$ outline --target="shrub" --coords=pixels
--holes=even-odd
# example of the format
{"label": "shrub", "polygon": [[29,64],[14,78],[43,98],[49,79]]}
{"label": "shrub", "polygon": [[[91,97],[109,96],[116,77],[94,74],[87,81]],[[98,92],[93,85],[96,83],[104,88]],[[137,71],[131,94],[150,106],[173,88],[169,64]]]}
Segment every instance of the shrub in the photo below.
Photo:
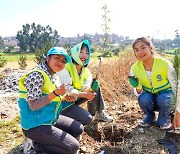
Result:
{"label": "shrub", "polygon": [[26,55],[20,55],[18,62],[19,66],[20,64],[20,69],[24,69],[23,70],[26,68],[27,64],[27,60]]}
{"label": "shrub", "polygon": [[0,67],[4,67],[6,65],[7,61],[8,60],[3,57],[2,56],[0,53]]}

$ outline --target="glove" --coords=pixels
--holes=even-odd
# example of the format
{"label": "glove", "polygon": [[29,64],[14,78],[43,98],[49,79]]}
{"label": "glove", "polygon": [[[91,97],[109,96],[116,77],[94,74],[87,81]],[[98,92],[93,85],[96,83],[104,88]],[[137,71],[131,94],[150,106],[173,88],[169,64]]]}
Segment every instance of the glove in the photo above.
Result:
{"label": "glove", "polygon": [[91,85],[91,89],[94,91],[98,90],[99,86],[99,82],[95,79],[94,79]]}
{"label": "glove", "polygon": [[141,89],[142,87],[142,86],[139,82],[138,78],[137,78],[134,76],[130,76],[128,77],[130,85],[134,87],[134,88]]}

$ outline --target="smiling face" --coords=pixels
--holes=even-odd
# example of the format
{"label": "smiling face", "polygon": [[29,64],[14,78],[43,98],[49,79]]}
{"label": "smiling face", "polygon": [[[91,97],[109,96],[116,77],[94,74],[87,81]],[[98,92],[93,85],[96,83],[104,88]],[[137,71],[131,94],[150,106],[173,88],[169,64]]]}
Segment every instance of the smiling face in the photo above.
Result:
{"label": "smiling face", "polygon": [[152,57],[153,55],[152,48],[153,50],[152,46],[148,45],[146,42],[142,41],[136,41],[138,42],[134,43],[133,47],[135,55],[136,55],[137,59],[144,61],[145,61]]}
{"label": "smiling face", "polygon": [[64,69],[66,62],[66,60],[64,56],[60,55],[52,55],[50,56],[49,56],[46,58],[47,62],[48,65],[51,70],[55,73],[60,71]]}
{"label": "smiling face", "polygon": [[86,45],[84,45],[81,50],[79,56],[79,57],[81,60],[83,64],[84,64],[87,59],[88,59],[89,55],[88,49]]}

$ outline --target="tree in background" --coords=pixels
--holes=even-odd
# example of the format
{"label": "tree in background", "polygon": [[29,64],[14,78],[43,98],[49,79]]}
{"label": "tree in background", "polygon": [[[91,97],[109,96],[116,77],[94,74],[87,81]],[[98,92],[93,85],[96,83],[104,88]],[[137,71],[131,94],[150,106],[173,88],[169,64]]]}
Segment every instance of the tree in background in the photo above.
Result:
{"label": "tree in background", "polygon": [[4,41],[0,35],[0,50],[4,48]]}
{"label": "tree in background", "polygon": [[174,38],[175,47],[176,47],[180,48],[180,36],[178,28],[175,32],[175,40]]}
{"label": "tree in background", "polygon": [[68,43],[66,42],[63,47],[64,47],[69,55],[70,55],[70,51],[71,47],[70,43]]}
{"label": "tree in background", "polygon": [[105,55],[105,57],[109,55],[108,52],[109,54],[110,40],[110,33],[109,35],[110,31],[110,27],[109,24],[111,21],[110,16],[109,18],[110,10],[109,12],[108,7],[106,3],[102,8],[103,12],[102,16],[102,20],[103,22],[101,26],[102,28],[102,30],[104,34],[102,38],[102,43],[103,41],[102,48],[102,53],[104,57]]}
{"label": "tree in background", "polygon": [[23,29],[17,33],[16,38],[19,41],[18,46],[20,47],[20,51],[23,52],[30,52],[35,53],[36,57],[36,60],[34,60],[38,63],[41,61],[42,57],[43,54],[47,54],[46,53],[49,49],[57,44],[59,36],[57,31],[55,30],[53,31],[51,27],[48,25],[45,27],[44,27],[39,24],[32,23],[30,26],[29,24],[23,25]]}

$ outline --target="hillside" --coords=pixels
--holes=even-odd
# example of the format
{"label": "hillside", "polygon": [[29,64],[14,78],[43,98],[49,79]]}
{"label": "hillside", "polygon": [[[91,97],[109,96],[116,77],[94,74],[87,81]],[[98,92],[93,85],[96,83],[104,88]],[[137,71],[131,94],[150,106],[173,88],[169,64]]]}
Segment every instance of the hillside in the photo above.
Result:
{"label": "hillside", "polygon": [[[133,93],[132,89],[129,84],[127,78],[129,74],[130,67],[136,60],[132,53],[124,55],[120,58],[103,59],[101,67],[99,76],[99,80],[103,93],[107,108],[107,112],[114,118],[113,122],[109,123],[94,121],[89,125],[85,127],[85,131],[82,136],[80,140],[81,146],[80,150],[82,154],[96,154],[100,152],[107,154],[168,154],[168,152],[162,145],[158,144],[157,140],[163,138],[166,134],[166,132],[159,129],[155,122],[150,128],[142,128],[138,126],[138,121],[144,116],[138,105],[136,98]],[[11,120],[19,114],[19,110],[17,104],[18,94],[13,92],[5,92],[1,91],[0,104],[0,109],[1,117],[0,122],[9,121]],[[8,138],[2,143],[0,143],[0,153],[2,154],[11,153],[16,154],[22,153],[23,142],[23,138],[22,134],[18,135],[16,133],[12,133],[10,138]],[[1,74],[3,74],[7,80],[7,78],[10,74],[19,72],[23,73],[17,66],[10,64],[11,68],[15,68],[17,69],[7,71],[1,70]],[[93,60],[88,67],[89,67],[94,75],[98,64],[98,60]],[[172,140],[180,142],[178,134],[174,139],[172,134]],[[19,127],[20,132],[20,127],[17,122],[16,126]],[[87,107],[84,105],[82,106],[85,108]],[[29,63],[29,65],[33,63]],[[26,71],[28,71],[29,67]]]}

